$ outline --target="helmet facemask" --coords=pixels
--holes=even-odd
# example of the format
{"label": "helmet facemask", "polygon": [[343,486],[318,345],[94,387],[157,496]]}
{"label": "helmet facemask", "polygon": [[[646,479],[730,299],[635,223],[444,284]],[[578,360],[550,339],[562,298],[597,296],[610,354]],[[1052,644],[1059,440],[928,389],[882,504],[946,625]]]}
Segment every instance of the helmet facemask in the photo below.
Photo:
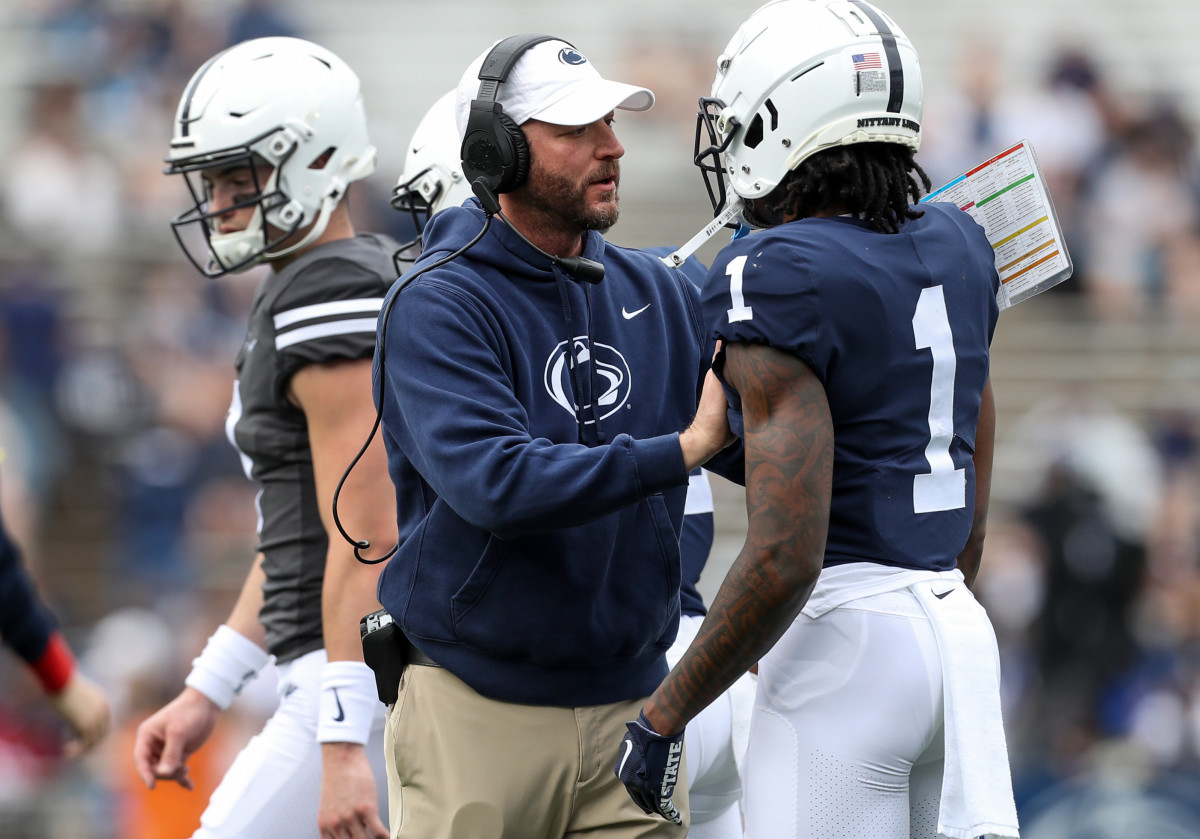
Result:
{"label": "helmet facemask", "polygon": [[[294,143],[275,167],[252,149],[264,138],[260,137],[247,146],[176,161],[167,168],[166,173],[183,175],[194,206],[171,221],[171,227],[181,248],[195,267],[207,276],[213,278],[241,271],[266,260],[302,227],[304,213],[297,208],[288,208],[290,201],[279,185],[279,174],[283,165],[296,151]],[[215,169],[227,170],[246,168],[254,179],[254,192],[219,211],[211,210],[210,188],[202,175]],[[255,211],[243,230],[223,234],[219,232],[220,219],[228,213],[254,205]],[[183,231],[196,228],[202,235],[206,252],[203,259],[195,252],[194,238],[190,244]],[[268,167],[272,171],[260,182],[260,170]],[[267,223],[274,234],[268,239]]]}
{"label": "helmet facemask", "polygon": [[443,192],[442,181],[434,166],[429,166],[411,178],[400,183],[394,188],[390,202],[393,209],[408,214],[412,221],[415,231],[415,237],[402,243],[394,255],[394,261],[399,271],[401,265],[411,264],[420,256],[424,230],[434,212],[434,208]]}
{"label": "helmet facemask", "polygon": [[[724,102],[714,97],[700,97],[697,118],[694,151],[694,163],[699,169],[716,217],[725,208],[727,201],[727,183],[725,163],[722,157],[742,126],[736,116],[730,115],[725,119],[721,119],[728,110]],[[700,148],[705,135],[709,144],[705,149]],[[720,131],[721,124],[726,128]],[[737,227],[729,223],[728,227]]]}

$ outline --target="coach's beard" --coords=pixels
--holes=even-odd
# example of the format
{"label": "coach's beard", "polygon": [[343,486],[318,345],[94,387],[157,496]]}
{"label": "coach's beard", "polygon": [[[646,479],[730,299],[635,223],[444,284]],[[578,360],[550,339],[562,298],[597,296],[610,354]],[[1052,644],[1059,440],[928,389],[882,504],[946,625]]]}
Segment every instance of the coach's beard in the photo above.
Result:
{"label": "coach's beard", "polygon": [[[529,205],[554,221],[555,226],[581,231],[594,230],[603,233],[616,224],[619,216],[619,197],[618,192],[620,176],[619,162],[613,161],[582,179],[572,178],[547,171],[534,164],[529,177],[527,192]],[[592,184],[609,179],[613,180],[614,188],[600,204],[594,204],[588,200],[588,191]]]}

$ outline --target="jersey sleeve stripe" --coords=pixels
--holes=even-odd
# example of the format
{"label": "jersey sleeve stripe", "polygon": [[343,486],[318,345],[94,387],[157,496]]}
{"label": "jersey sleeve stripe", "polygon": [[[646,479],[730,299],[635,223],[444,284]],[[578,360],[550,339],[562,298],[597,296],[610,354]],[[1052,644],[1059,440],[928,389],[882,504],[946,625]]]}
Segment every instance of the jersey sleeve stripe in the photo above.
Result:
{"label": "jersey sleeve stripe", "polygon": [[377,317],[366,318],[337,320],[299,328],[277,337],[276,342],[276,348],[281,350],[299,343],[333,336],[362,333],[375,333],[377,326]]}
{"label": "jersey sleeve stripe", "polygon": [[371,313],[378,314],[382,307],[383,297],[364,298],[334,301],[298,307],[274,315],[274,326],[277,331],[299,322],[324,317],[356,313]]}

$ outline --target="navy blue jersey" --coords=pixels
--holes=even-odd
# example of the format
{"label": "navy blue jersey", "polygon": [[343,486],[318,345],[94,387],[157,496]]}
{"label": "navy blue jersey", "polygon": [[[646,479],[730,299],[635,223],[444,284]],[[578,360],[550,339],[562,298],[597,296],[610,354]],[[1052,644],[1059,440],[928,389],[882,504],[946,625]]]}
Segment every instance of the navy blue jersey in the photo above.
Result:
{"label": "navy blue jersey", "polygon": [[[982,229],[967,214],[944,204],[929,204],[922,218],[906,222],[898,234],[884,234],[861,220],[846,217],[801,219],[733,242],[719,254],[705,282],[702,307],[707,325],[724,341],[766,344],[806,361],[825,386],[833,421],[835,446],[831,512],[825,564],[866,561],[911,568],[952,570],[972,528],[974,500],[973,452],[982,391],[988,376],[990,343],[998,313],[996,298],[999,282],[992,251]],[[741,434],[741,399],[728,388],[733,429]]]}

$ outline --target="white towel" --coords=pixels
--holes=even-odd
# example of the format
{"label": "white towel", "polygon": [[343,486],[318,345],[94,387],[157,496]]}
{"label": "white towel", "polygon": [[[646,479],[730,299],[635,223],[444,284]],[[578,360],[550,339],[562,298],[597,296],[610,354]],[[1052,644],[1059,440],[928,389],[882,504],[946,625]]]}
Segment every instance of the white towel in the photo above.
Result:
{"label": "white towel", "polygon": [[932,624],[940,654],[943,677],[945,717],[945,762],[938,831],[951,839],[1006,838],[1017,839],[1019,832],[1001,710],[999,689],[1000,667],[995,635],[987,615],[964,584],[956,580],[922,581],[911,586]]}

